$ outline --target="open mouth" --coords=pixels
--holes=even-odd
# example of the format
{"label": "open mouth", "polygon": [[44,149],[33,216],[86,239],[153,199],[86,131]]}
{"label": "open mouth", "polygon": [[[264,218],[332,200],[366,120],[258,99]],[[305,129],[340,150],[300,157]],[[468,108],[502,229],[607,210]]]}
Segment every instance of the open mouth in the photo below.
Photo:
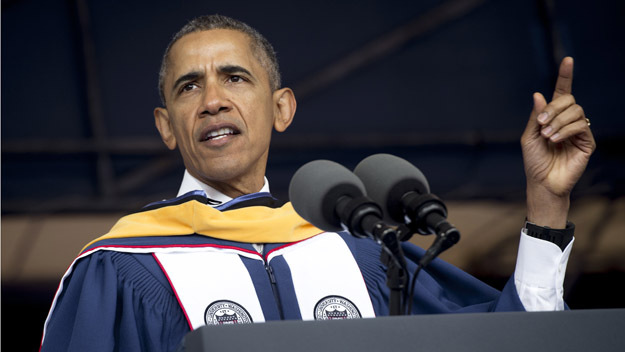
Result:
{"label": "open mouth", "polygon": [[200,140],[203,141],[209,141],[222,139],[232,135],[236,135],[240,133],[239,131],[231,127],[222,127],[217,129],[211,130],[204,134],[202,139]]}

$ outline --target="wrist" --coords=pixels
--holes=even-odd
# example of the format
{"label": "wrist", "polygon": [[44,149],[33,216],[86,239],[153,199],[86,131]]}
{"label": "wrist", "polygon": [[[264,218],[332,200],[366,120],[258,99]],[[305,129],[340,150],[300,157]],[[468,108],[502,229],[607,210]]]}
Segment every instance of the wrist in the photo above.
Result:
{"label": "wrist", "polygon": [[528,182],[527,191],[527,220],[535,225],[557,229],[562,229],[566,228],[569,208],[570,206],[570,199],[568,193],[564,196],[559,196],[552,193],[540,185],[530,185]]}

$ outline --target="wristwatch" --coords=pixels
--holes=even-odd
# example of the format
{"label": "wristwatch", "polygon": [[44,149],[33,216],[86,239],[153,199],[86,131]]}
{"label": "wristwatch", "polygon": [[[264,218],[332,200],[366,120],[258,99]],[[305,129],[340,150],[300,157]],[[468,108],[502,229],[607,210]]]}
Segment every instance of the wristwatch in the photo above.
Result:
{"label": "wristwatch", "polygon": [[551,242],[559,246],[563,251],[571,241],[574,235],[575,225],[571,222],[567,221],[565,229],[552,229],[554,228],[540,226],[526,220],[524,228],[526,229],[526,234],[530,236]]}

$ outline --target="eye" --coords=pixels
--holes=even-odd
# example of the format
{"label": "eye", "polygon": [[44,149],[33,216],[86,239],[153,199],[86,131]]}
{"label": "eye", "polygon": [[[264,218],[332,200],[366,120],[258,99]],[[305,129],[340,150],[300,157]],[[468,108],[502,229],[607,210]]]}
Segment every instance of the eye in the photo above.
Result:
{"label": "eye", "polygon": [[199,87],[197,85],[196,83],[188,83],[183,85],[182,85],[180,89],[180,92],[185,92],[190,91]]}
{"label": "eye", "polygon": [[234,83],[238,83],[243,82],[245,81],[243,77],[237,75],[233,75],[229,77],[229,82]]}

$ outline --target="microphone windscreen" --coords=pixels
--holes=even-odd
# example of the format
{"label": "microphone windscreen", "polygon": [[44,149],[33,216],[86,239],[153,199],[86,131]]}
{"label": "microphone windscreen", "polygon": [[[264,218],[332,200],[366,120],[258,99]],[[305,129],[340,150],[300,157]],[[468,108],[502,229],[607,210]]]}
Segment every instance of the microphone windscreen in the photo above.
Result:
{"label": "microphone windscreen", "polygon": [[400,223],[404,222],[403,218],[404,214],[401,202],[402,197],[407,193],[412,192],[423,194],[429,193],[429,185],[423,173],[416,167],[409,162],[399,157],[388,154],[376,154],[363,159],[355,168],[354,173],[361,179],[365,186],[367,195],[383,207],[385,220],[389,222]]}
{"label": "microphone windscreen", "polygon": [[335,211],[338,200],[345,196],[353,198],[365,195],[365,188],[361,180],[349,170],[340,164],[327,160],[317,160],[307,163],[298,169],[291,180],[289,188],[289,197],[296,212],[303,218],[317,227],[326,231],[342,231],[341,222]]}

